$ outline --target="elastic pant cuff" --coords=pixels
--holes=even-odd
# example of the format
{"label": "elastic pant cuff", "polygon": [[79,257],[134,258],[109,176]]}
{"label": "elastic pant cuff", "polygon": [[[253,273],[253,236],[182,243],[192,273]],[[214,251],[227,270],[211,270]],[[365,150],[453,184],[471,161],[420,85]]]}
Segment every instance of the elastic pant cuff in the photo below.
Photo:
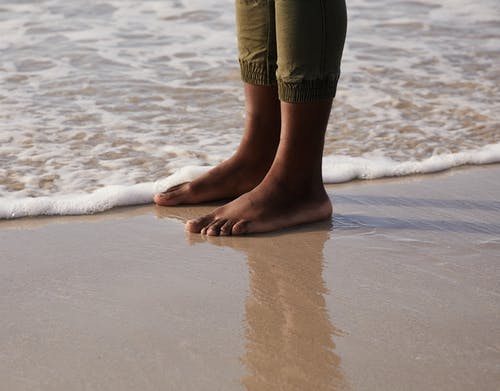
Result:
{"label": "elastic pant cuff", "polygon": [[287,82],[280,79],[278,81],[278,88],[279,100],[290,103],[305,103],[319,100],[332,99],[335,97],[338,81],[340,74],[332,75],[324,79],[308,80],[303,80],[295,82]]}
{"label": "elastic pant cuff", "polygon": [[241,77],[243,82],[256,85],[276,85],[276,79],[275,75],[276,71],[276,66],[258,62],[250,62],[239,60],[240,65]]}

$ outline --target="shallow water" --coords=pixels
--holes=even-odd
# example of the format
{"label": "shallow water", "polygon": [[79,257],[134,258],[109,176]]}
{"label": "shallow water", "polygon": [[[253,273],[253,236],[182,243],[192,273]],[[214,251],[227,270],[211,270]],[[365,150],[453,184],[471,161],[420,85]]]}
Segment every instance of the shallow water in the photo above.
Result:
{"label": "shallow water", "polygon": [[[51,204],[64,195],[87,194],[107,186],[119,185],[127,203],[144,202],[153,190],[171,182],[167,177],[182,167],[214,165],[231,154],[239,141],[243,116],[243,102],[237,60],[233,0],[101,1],[0,1],[0,197],[0,217],[13,217],[12,205],[29,210],[26,197],[49,196]],[[434,171],[463,164],[479,164],[500,161],[500,86],[500,4],[495,0],[484,0],[474,4],[461,0],[420,0],[416,1],[354,0],[348,2],[349,26],[341,79],[327,135],[324,164],[325,181],[332,182]],[[141,197],[135,197],[131,185],[142,186]],[[113,195],[113,187],[105,191]]]}

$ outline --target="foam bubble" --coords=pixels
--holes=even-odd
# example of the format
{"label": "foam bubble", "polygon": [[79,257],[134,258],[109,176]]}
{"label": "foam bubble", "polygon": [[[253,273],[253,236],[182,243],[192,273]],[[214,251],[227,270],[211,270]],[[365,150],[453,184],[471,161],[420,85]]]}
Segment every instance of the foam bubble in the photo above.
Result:
{"label": "foam bubble", "polygon": [[323,159],[323,178],[325,183],[336,183],[347,182],[356,179],[373,179],[385,177],[396,177],[417,174],[433,173],[464,165],[475,165],[495,163],[500,162],[500,143],[488,145],[479,149],[446,154],[436,155],[420,161],[409,161],[399,162],[384,156],[356,157],[346,156],[328,156]]}
{"label": "foam bubble", "polygon": [[[101,188],[89,194],[59,195],[47,197],[23,198],[0,198],[0,219],[11,219],[29,216],[50,215],[72,215],[91,214],[101,212],[120,206],[147,204],[152,202],[154,194],[165,190],[176,185],[193,180],[209,170],[211,166],[186,166],[168,177],[155,182],[142,183],[129,186],[112,185]],[[422,161],[398,162],[382,156],[376,158],[372,157],[326,156],[323,161],[324,182],[329,184],[345,182],[355,179],[369,179],[435,172],[462,165],[471,164],[484,164],[500,162],[500,143],[489,145],[477,150],[466,151],[454,154],[437,155]]]}
{"label": "foam bubble", "polygon": [[152,202],[154,194],[179,184],[193,180],[210,169],[210,167],[185,166],[172,175],[159,181],[136,184],[131,186],[117,185],[106,186],[88,194],[75,194],[38,197],[13,198],[9,197],[0,199],[0,219],[10,219],[30,216],[51,215],[77,215],[92,214],[105,211],[114,207],[146,204]]}

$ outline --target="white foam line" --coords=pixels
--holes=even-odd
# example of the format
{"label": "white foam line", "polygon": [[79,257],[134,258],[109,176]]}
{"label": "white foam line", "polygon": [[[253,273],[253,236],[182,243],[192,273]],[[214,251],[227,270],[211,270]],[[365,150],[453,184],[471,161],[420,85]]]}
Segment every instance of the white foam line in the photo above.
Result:
{"label": "white foam line", "polygon": [[48,197],[0,198],[0,219],[10,219],[30,216],[51,215],[80,215],[97,213],[119,206],[138,205],[151,203],[155,193],[184,182],[190,181],[210,169],[209,167],[186,166],[167,178],[160,181],[137,184],[129,186],[114,185],[106,186],[88,194],[57,195]]}
{"label": "white foam line", "polygon": [[[88,194],[58,195],[47,197],[27,198],[6,198],[0,199],[0,219],[11,219],[29,216],[50,215],[79,215],[96,213],[120,206],[147,204],[152,202],[154,194],[181,183],[190,181],[208,171],[211,166],[186,166],[167,178],[158,181],[126,186],[117,185],[104,187]],[[336,183],[345,182],[355,179],[370,179],[436,172],[462,165],[476,165],[500,162],[500,143],[488,145],[479,149],[450,154],[437,155],[421,161],[398,162],[385,157],[366,157],[328,156],[323,159],[324,183]]]}
{"label": "white foam line", "polygon": [[416,174],[431,173],[440,171],[454,167],[465,165],[479,165],[500,162],[500,143],[487,145],[477,150],[471,150],[455,153],[436,155],[421,161],[412,161],[398,162],[386,157],[370,157],[328,156],[323,159],[323,178],[325,183],[338,183],[350,181],[356,179],[373,179],[385,177],[396,177]]}
{"label": "white foam line", "polygon": [[7,198],[0,201],[0,217],[5,219],[44,215],[76,215],[91,214],[104,211],[119,206],[138,204],[151,203],[152,183],[145,183],[131,186],[107,186],[97,190],[91,194],[60,195],[45,197],[11,199]]}

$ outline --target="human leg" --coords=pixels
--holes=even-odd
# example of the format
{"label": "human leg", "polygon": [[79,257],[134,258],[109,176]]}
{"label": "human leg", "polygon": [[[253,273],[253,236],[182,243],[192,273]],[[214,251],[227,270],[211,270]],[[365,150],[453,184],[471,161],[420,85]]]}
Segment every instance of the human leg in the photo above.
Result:
{"label": "human leg", "polygon": [[234,155],[204,175],[190,182],[179,185],[155,195],[154,200],[158,205],[167,206],[205,202],[236,197],[251,190],[262,180],[272,164],[279,141],[280,129],[280,105],[275,75],[276,65],[276,49],[274,21],[274,2],[266,0],[237,0],[236,6],[239,52],[239,59],[244,87],[246,107],[245,129],[240,145]]}
{"label": "human leg", "polygon": [[155,203],[162,206],[170,206],[182,204],[191,204],[233,198],[250,191],[262,180],[272,164],[279,141],[280,117],[279,103],[276,86],[260,86],[245,84],[246,108],[245,130],[239,146],[234,155],[200,177],[190,182],[173,187],[164,192],[155,195]]}
{"label": "human leg", "polygon": [[347,20],[345,0],[276,0],[277,69],[277,80],[280,100],[291,103],[298,103],[318,101],[326,99],[331,99],[335,96],[338,79],[340,75],[340,65],[345,39]]}
{"label": "human leg", "polygon": [[282,102],[282,134],[275,160],[262,182],[252,190],[233,201],[215,210],[211,214],[188,222],[185,228],[191,232],[212,235],[237,235],[249,233],[266,232],[301,224],[325,219],[331,217],[332,207],[324,188],[321,177],[321,167],[324,133],[331,106],[331,99],[318,102],[295,104]]}
{"label": "human leg", "polygon": [[[323,185],[321,168],[324,137],[339,73],[340,58],[345,37],[345,2],[336,0],[276,0],[276,15],[278,58],[278,85],[281,102],[281,138],[273,164],[263,180],[257,187],[230,203],[199,219],[189,221],[186,226],[187,231],[211,235],[223,235],[265,232],[331,217],[332,207]],[[301,32],[308,37],[303,39]]]}

